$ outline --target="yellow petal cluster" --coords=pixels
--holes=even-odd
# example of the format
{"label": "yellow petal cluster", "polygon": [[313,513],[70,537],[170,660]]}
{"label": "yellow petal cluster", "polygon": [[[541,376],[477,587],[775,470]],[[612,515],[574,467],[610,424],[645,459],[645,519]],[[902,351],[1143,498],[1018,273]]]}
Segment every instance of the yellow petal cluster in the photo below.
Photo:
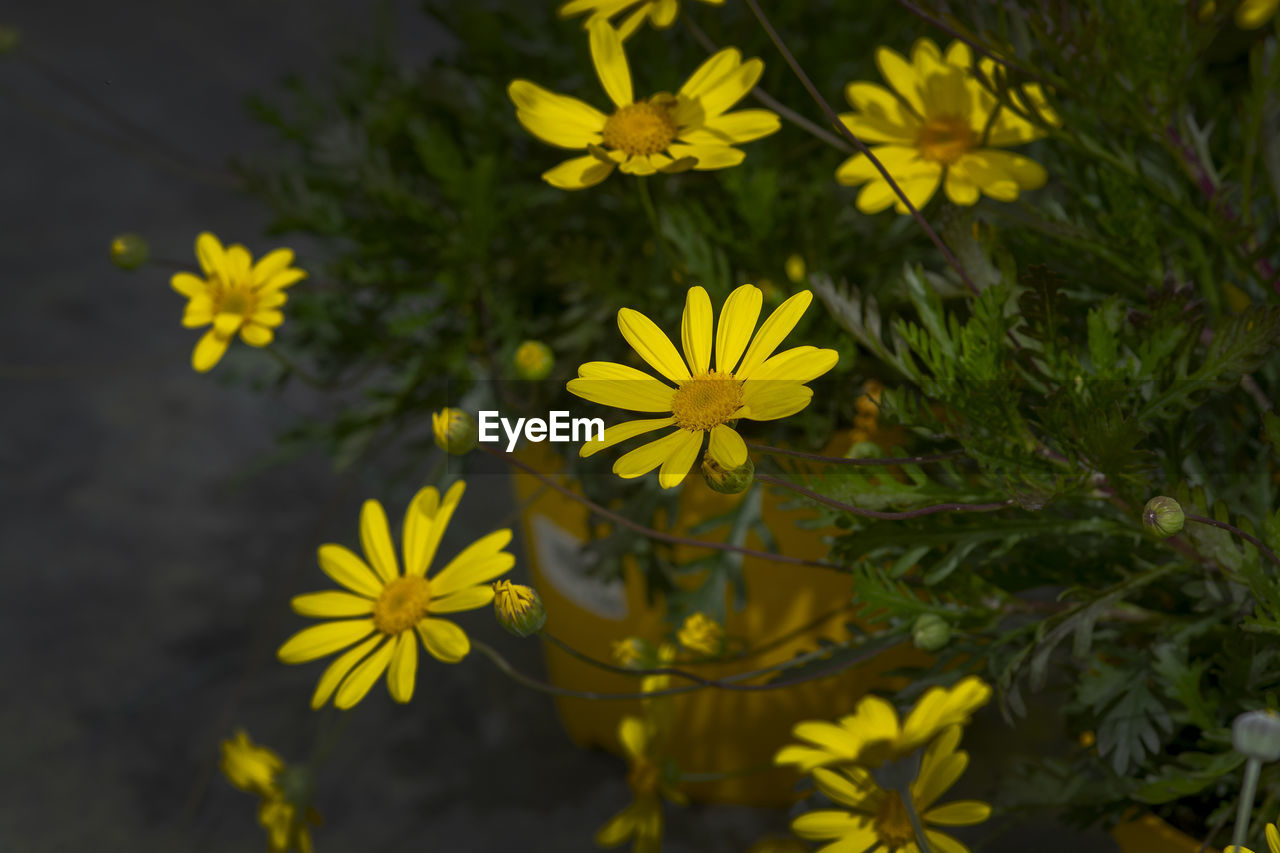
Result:
{"label": "yellow petal cluster", "polygon": [[777,115],[770,111],[757,109],[726,112],[755,86],[764,68],[759,58],[744,62],[738,49],[722,49],[701,65],[676,94],[661,93],[644,100],[635,98],[630,71],[619,33],[603,18],[593,17],[588,25],[591,54],[601,84],[615,107],[609,116],[576,98],[553,93],[527,80],[514,80],[507,90],[517,109],[517,119],[532,135],[551,145],[584,153],[545,172],[542,177],[553,186],[571,191],[599,184],[616,169],[631,175],[727,168],[741,163],[746,154],[732,146],[771,134],[781,126]]}
{"label": "yellow petal cluster", "polygon": [[659,733],[653,722],[633,716],[626,716],[619,722],[618,737],[628,761],[629,769],[627,780],[633,796],[632,803],[609,820],[596,834],[595,841],[600,847],[614,847],[633,839],[633,850],[647,853],[659,851],[664,823],[661,801],[663,797],[677,804],[684,804],[688,800],[664,780],[660,764],[659,745]]}
{"label": "yellow petal cluster", "polygon": [[[870,149],[917,209],[925,205],[942,183],[948,198],[957,205],[973,205],[982,194],[1003,202],[1016,200],[1020,192],[1041,188],[1048,178],[1044,169],[1029,158],[1000,149],[1023,144],[1043,136],[1043,130],[1000,104],[979,82],[972,69],[973,59],[968,45],[953,41],[944,55],[932,41],[924,37],[915,43],[910,61],[887,46],[877,49],[877,66],[893,91],[872,82],[851,82],[846,88],[846,98],[856,112],[841,114],[841,121],[861,140],[875,145]],[[909,211],[868,157],[859,154],[846,160],[835,173],[839,183],[863,187],[855,202],[859,210],[870,215],[892,206],[901,215]],[[1030,84],[1012,94],[1051,125],[1058,121],[1037,84]],[[984,57],[977,66],[989,80],[997,73],[994,61]]]}
{"label": "yellow petal cluster", "polygon": [[[679,0],[571,0],[559,8],[560,17],[570,17],[586,13],[590,15],[587,19],[588,25],[595,20],[609,21],[622,13],[627,13],[618,27],[620,37],[624,40],[634,33],[647,19],[657,30],[667,28],[674,22],[679,13]],[[711,5],[721,5],[725,0],[701,0]]]}
{"label": "yellow petal cluster", "polygon": [[192,365],[197,372],[205,372],[217,365],[237,332],[246,344],[264,348],[272,342],[275,329],[283,323],[284,317],[280,309],[287,300],[285,289],[306,277],[305,271],[292,266],[295,253],[285,248],[274,250],[255,263],[245,246],[236,244],[225,248],[213,234],[204,231],[196,239],[196,252],[204,277],[186,272],[175,273],[171,279],[171,288],[189,299],[181,322],[184,327],[195,328],[212,325],[193,350]]}
{"label": "yellow petal cluster", "polygon": [[258,819],[267,835],[269,853],[287,853],[295,850],[299,853],[311,853],[313,846],[308,824],[319,825],[320,817],[312,808],[302,809],[287,799],[284,791],[277,780],[286,765],[272,749],[251,742],[243,729],[236,732],[233,738],[223,741],[221,745],[221,769],[228,780],[235,788],[261,797]]}
{"label": "yellow petal cluster", "polygon": [[696,285],[688,290],[681,326],[682,355],[652,319],[627,307],[617,313],[620,332],[638,356],[663,377],[656,378],[635,368],[612,362],[590,362],[580,366],[577,378],[568,382],[568,391],[586,400],[633,411],[667,416],[629,421],[606,428],[601,439],[589,441],[579,451],[583,457],[655,430],[675,428],[662,437],[631,450],[616,461],[611,469],[622,478],[640,477],[658,468],[661,488],[677,487],[691,470],[706,440],[708,454],[725,470],[738,469],[747,459],[747,445],[730,423],[742,418],[763,421],[785,418],[806,408],[814,392],[804,384],[828,372],[838,361],[838,352],[806,345],[774,353],[800,320],[813,298],[810,290],[795,294],[777,308],[756,330],[764,295],[759,288],[745,284],[728,295],[716,322],[708,293]]}

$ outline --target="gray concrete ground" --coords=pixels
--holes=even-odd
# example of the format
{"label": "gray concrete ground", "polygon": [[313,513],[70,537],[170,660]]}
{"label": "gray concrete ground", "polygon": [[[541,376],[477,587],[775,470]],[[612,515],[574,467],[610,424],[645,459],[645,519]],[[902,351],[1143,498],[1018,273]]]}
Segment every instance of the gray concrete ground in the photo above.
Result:
{"label": "gray concrete ground", "polygon": [[[319,457],[255,470],[271,449],[275,431],[320,402],[303,388],[268,397],[189,370],[189,353],[199,333],[179,327],[182,304],[161,270],[121,273],[107,263],[106,243],[121,230],[144,233],[160,256],[188,260],[194,233],[205,228],[260,252],[282,242],[260,236],[267,214],[250,200],[158,167],[30,114],[17,101],[56,106],[91,123],[97,119],[18,61],[0,60],[3,204],[0,211],[0,561],[6,585],[0,599],[0,850],[27,853],[259,850],[263,845],[250,798],[228,787],[216,771],[217,743],[238,725],[291,758],[302,758],[329,717],[305,708],[320,666],[284,667],[274,660],[275,647],[301,623],[286,609],[289,595],[327,585],[313,560],[320,541],[354,541],[359,502],[380,495],[395,517],[407,496],[380,488],[383,473],[423,464],[390,451],[369,469],[340,477]],[[459,668],[424,662],[414,703],[396,707],[379,685],[363,703],[330,757],[318,798],[328,824],[317,834],[320,851],[575,851],[591,849],[590,834],[628,798],[618,760],[573,748],[547,700],[514,687],[478,658]],[[242,95],[270,89],[286,71],[323,76],[335,50],[362,42],[370,30],[365,2],[131,0],[123,3],[16,3],[0,9],[0,23],[19,27],[27,50],[212,169],[226,155],[265,150],[272,141],[242,110]],[[764,831],[785,826],[785,815],[721,807],[673,815],[666,849],[678,853],[739,853]],[[491,526],[495,506],[510,506],[505,479],[497,472],[478,477],[442,553]],[[1040,826],[1006,836],[988,849],[1105,850],[1109,843]],[[405,62],[419,62],[440,39],[402,2],[400,40]],[[464,623],[536,671],[537,650],[504,637],[482,612]],[[263,356],[237,345],[221,368],[255,369]]]}

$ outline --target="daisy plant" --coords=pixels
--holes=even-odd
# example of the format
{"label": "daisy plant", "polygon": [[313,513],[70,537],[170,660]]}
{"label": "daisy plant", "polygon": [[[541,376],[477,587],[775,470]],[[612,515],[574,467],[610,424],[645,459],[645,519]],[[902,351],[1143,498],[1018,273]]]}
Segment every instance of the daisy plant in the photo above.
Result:
{"label": "daisy plant", "polygon": [[[680,0],[571,0],[560,7],[559,16],[566,17],[588,14],[587,23],[602,19],[608,21],[619,15],[625,15],[618,27],[620,37],[624,40],[634,33],[647,19],[657,30],[667,28],[674,22],[680,11]],[[725,0],[701,0],[711,5],[722,5]]]}
{"label": "daisy plant", "polygon": [[526,80],[514,80],[507,90],[517,109],[517,119],[530,133],[550,145],[584,151],[583,155],[566,161],[542,174],[547,183],[565,190],[581,189],[600,183],[617,168],[627,174],[648,175],[660,172],[721,169],[742,163],[745,153],[732,146],[764,137],[779,129],[779,117],[771,111],[756,109],[726,112],[755,86],[764,68],[759,58],[743,62],[739,51],[729,47],[708,58],[675,94],[661,93],[637,101],[620,34],[605,19],[593,18],[588,25],[590,48],[598,78],[616,109],[608,115],[575,98],[554,93]]}
{"label": "daisy plant", "polygon": [[418,638],[431,656],[445,663],[459,662],[470,652],[470,641],[461,627],[441,615],[483,607],[493,602],[494,588],[488,583],[514,566],[514,556],[503,550],[513,537],[510,529],[497,530],[475,541],[430,578],[427,573],[466,484],[459,480],[442,497],[434,487],[422,488],[410,503],[403,524],[403,573],[397,561],[385,512],[378,500],[366,500],[360,516],[360,533],[365,559],[339,544],[322,545],[318,553],[320,568],[346,590],[308,593],[292,599],[292,608],[300,615],[330,620],[296,633],[278,649],[278,658],[285,663],[303,663],[352,647],[330,664],[322,675],[310,702],[318,710],[333,696],[335,706],[346,710],[360,701],[385,671],[391,697],[402,704],[412,699],[417,668]]}
{"label": "daisy plant", "polygon": [[237,332],[245,343],[255,347],[265,347],[272,342],[275,329],[283,323],[284,317],[280,309],[288,299],[284,289],[306,278],[306,272],[293,266],[294,253],[288,248],[275,249],[255,263],[245,246],[234,244],[225,248],[213,234],[205,232],[196,237],[196,252],[203,276],[181,271],[171,277],[172,288],[189,299],[181,322],[185,327],[194,328],[212,325],[197,344],[192,356],[192,367],[199,372],[206,372],[218,364]]}
{"label": "daisy plant", "polygon": [[[879,143],[870,150],[917,209],[927,204],[941,183],[950,202],[972,206],[982,194],[1003,202],[1016,201],[1020,192],[1037,189],[1046,183],[1047,173],[1038,163],[1002,148],[1025,144],[1042,136],[1044,130],[999,104],[974,75],[971,50],[964,42],[954,41],[943,55],[932,40],[923,37],[915,42],[910,61],[889,47],[878,48],[875,62],[892,90],[871,82],[850,82],[844,91],[855,112],[839,116],[848,129],[866,143]],[[902,215],[909,211],[866,154],[857,154],[837,168],[836,179],[844,185],[863,186],[855,202],[862,213],[877,213],[891,206]],[[1047,122],[1057,122],[1038,84],[1028,84],[1019,95]],[[997,67],[991,59],[984,58],[977,67],[991,80]]]}
{"label": "daisy plant", "polygon": [[[968,853],[968,847],[935,827],[969,826],[985,821],[991,813],[990,805],[974,800],[955,801],[940,806],[935,804],[964,772],[968,762],[968,753],[956,749],[961,737],[961,726],[951,725],[942,731],[923,754],[918,775],[904,790],[887,790],[878,784],[871,772],[861,766],[837,769],[819,768],[813,771],[814,782],[819,790],[835,803],[847,808],[815,810],[799,816],[792,824],[793,832],[806,840],[831,842],[818,849],[818,853],[921,853],[926,850],[941,853]],[[924,844],[920,843],[917,830],[923,830]]]}
{"label": "daisy plant", "polygon": [[658,468],[661,488],[672,488],[683,482],[706,443],[711,458],[726,470],[736,469],[747,461],[747,446],[732,424],[742,418],[763,421],[787,417],[807,407],[813,391],[804,384],[830,371],[838,361],[838,352],[806,345],[774,353],[803,316],[813,297],[807,290],[787,298],[756,330],[763,299],[761,289],[745,284],[728,295],[716,324],[708,292],[697,286],[688,289],[681,327],[683,356],[655,323],[639,311],[623,307],[618,313],[618,328],[637,355],[663,377],[659,379],[634,368],[613,362],[589,362],[579,367],[578,377],[568,382],[568,391],[589,401],[639,412],[670,414],[664,417],[629,421],[607,428],[601,439],[586,442],[579,451],[583,458],[649,432],[674,427],[672,431],[623,455],[613,464],[613,472],[624,478],[640,477]]}

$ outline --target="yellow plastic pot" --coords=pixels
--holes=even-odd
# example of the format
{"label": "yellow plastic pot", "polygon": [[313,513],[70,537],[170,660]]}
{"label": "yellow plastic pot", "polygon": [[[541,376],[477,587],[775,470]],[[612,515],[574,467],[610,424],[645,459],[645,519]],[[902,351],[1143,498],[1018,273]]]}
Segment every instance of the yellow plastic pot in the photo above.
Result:
{"label": "yellow plastic pot", "polygon": [[[895,689],[903,685],[880,674],[924,659],[915,649],[898,647],[832,677],[776,690],[746,693],[707,689],[675,697],[670,752],[685,773],[714,773],[767,765],[778,749],[790,741],[792,725],[805,719],[831,719],[850,712],[871,686]],[[643,579],[635,565],[626,565],[625,580],[604,581],[589,576],[577,550],[598,520],[579,503],[547,489],[527,506],[521,520],[533,582],[547,606],[547,630],[560,640],[600,660],[610,661],[610,642],[635,635],[656,643],[670,632],[662,622],[662,601],[647,602]],[[834,641],[848,640],[849,609],[833,612],[852,599],[852,582],[847,574],[748,557],[742,563],[749,601],[742,612],[727,608],[726,632],[753,647],[769,644],[767,651],[742,662],[688,667],[711,679],[780,662],[817,647],[819,636]],[[687,784],[684,791],[695,800],[757,805],[783,805],[794,800],[795,773],[787,767],[717,781]],[[621,715],[639,713],[639,703],[557,698],[558,711],[574,742],[617,750],[616,731]],[[554,684],[575,689],[608,692],[637,692],[640,679],[602,671],[573,658],[552,645],[544,644],[548,676]],[[797,529],[795,522],[807,513],[780,510],[778,499],[766,492],[761,513],[783,554],[821,560],[827,552],[819,531]],[[696,475],[685,480],[676,528],[681,534],[702,520],[726,512],[739,497],[714,494]],[[545,445],[529,445],[518,457],[545,474],[554,475],[562,466]],[[514,479],[518,501],[531,500],[542,486],[536,478],[517,472]],[[705,550],[677,549],[678,560],[705,554]],[[818,626],[801,630],[827,612],[834,615]],[[748,546],[763,549],[763,544],[750,538]]]}
{"label": "yellow plastic pot", "polygon": [[[1120,824],[1112,830],[1112,836],[1120,848],[1121,853],[1199,853],[1201,843],[1166,823],[1155,815],[1148,814],[1140,818]],[[1220,853],[1216,848],[1205,848],[1204,853]]]}

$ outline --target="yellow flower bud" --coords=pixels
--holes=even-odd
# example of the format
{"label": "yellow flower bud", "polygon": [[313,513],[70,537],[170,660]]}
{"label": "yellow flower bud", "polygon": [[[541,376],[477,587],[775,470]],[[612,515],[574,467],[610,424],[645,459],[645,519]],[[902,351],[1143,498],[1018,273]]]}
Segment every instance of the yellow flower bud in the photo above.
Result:
{"label": "yellow flower bud", "polygon": [[1175,499],[1165,496],[1158,496],[1148,501],[1143,510],[1143,522],[1145,527],[1160,538],[1166,538],[1174,535],[1181,531],[1185,522],[1185,515],[1180,505]]}
{"label": "yellow flower bud", "polygon": [[738,494],[746,491],[754,481],[754,465],[750,458],[746,459],[743,465],[733,470],[725,470],[708,454],[702,459],[701,470],[705,481],[712,490],[724,494]]}
{"label": "yellow flower bud", "polygon": [[530,380],[541,380],[546,378],[551,372],[554,366],[554,354],[550,347],[541,341],[527,340],[520,344],[513,358],[517,374],[521,379]]}
{"label": "yellow flower bud", "polygon": [[221,741],[221,768],[228,781],[235,787],[246,792],[266,796],[279,796],[279,790],[276,784],[276,776],[285,766],[281,758],[271,749],[252,743],[244,729],[239,729],[233,738]]}
{"label": "yellow flower bud", "polygon": [[611,643],[611,655],[613,659],[619,666],[637,668],[642,668],[642,665],[651,652],[646,642],[639,637],[631,636]]}
{"label": "yellow flower bud", "polygon": [[494,583],[494,609],[498,622],[509,632],[520,637],[527,637],[540,631],[546,620],[546,613],[542,602],[536,591],[527,586],[514,584],[509,581],[503,580]]}
{"label": "yellow flower bud", "polygon": [[788,278],[793,284],[800,284],[805,280],[807,272],[806,264],[802,256],[798,254],[792,254],[787,259],[785,263],[785,271]]}
{"label": "yellow flower bud", "polygon": [[707,656],[716,656],[722,651],[724,644],[724,632],[722,626],[702,612],[697,612],[686,618],[677,636],[680,643],[686,650]]}
{"label": "yellow flower bud", "polygon": [[432,422],[435,444],[452,455],[464,455],[476,446],[478,439],[478,430],[475,422],[471,415],[459,409],[446,408],[432,415]]}
{"label": "yellow flower bud", "polygon": [[145,239],[139,235],[131,233],[119,235],[112,240],[110,247],[110,258],[120,268],[126,270],[134,270],[146,263],[149,259],[149,246]]}

